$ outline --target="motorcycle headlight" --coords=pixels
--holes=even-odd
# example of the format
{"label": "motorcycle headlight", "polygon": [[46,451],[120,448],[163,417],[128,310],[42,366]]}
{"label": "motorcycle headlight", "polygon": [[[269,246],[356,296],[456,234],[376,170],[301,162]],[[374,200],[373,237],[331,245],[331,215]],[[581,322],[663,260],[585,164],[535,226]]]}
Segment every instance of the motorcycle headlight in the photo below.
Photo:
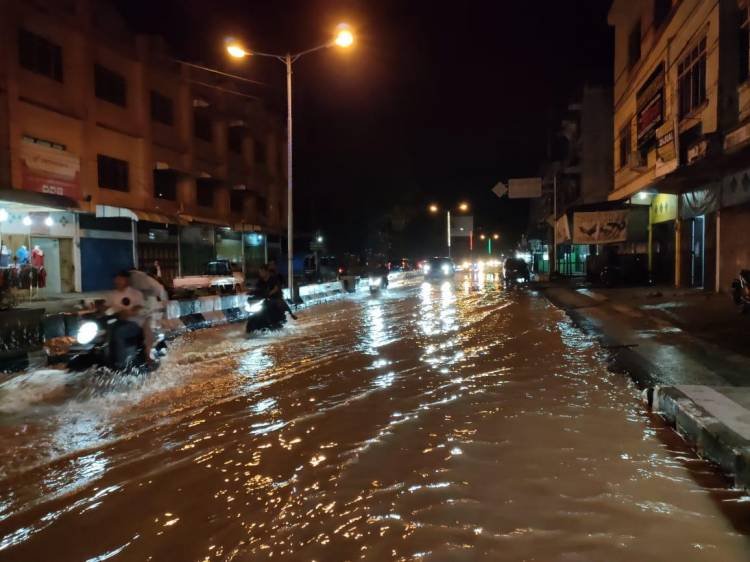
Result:
{"label": "motorcycle headlight", "polygon": [[428,274],[430,272],[431,268],[430,264],[426,264],[423,266],[423,270],[425,274]]}
{"label": "motorcycle headlight", "polygon": [[245,304],[245,311],[251,314],[254,314],[262,311],[263,305],[263,301],[259,301],[257,302],[252,304],[248,303]]}
{"label": "motorcycle headlight", "polygon": [[444,275],[448,275],[450,272],[450,266],[447,264],[443,264],[441,267],[441,269]]}
{"label": "motorcycle headlight", "polygon": [[98,332],[99,328],[97,323],[92,321],[87,321],[79,326],[76,337],[76,341],[80,344],[84,345],[88,344],[94,340]]}
{"label": "motorcycle headlight", "polygon": [[379,287],[382,283],[382,278],[376,277],[378,278],[370,278],[369,281],[369,285],[372,287]]}

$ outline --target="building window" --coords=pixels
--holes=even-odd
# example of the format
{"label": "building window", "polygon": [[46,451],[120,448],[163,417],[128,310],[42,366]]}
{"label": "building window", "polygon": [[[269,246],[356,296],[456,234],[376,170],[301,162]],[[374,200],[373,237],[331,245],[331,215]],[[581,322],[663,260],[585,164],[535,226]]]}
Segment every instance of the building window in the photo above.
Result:
{"label": "building window", "polygon": [[178,173],[173,170],[154,170],[153,173],[154,197],[160,199],[172,201],[176,201],[177,195]]}
{"label": "building window", "polygon": [[242,147],[244,139],[245,133],[244,127],[238,126],[233,126],[228,128],[228,144],[229,150],[235,153],[240,154],[242,153]]}
{"label": "building window", "polygon": [[151,119],[155,122],[161,123],[167,125],[172,126],[174,122],[173,102],[171,98],[167,97],[156,91],[152,90],[150,93],[150,103]]}
{"label": "building window", "polygon": [[245,190],[232,189],[230,193],[230,208],[231,212],[239,214],[245,213],[244,212]]}
{"label": "building window", "polygon": [[740,22],[739,39],[738,43],[739,47],[739,79],[740,83],[747,81],[750,77],[750,3],[740,9]]}
{"label": "building window", "polygon": [[705,37],[678,63],[679,114],[681,120],[703,104],[706,100],[706,39]]}
{"label": "building window", "polygon": [[53,79],[59,82],[63,82],[62,55],[62,50],[60,46],[49,41],[45,38],[24,29],[20,29],[19,34],[19,64],[24,68],[35,73],[43,75]]}
{"label": "building window", "polygon": [[97,155],[98,175],[98,184],[100,188],[110,189],[120,191],[129,191],[129,169],[128,162],[123,160],[99,154]]}
{"label": "building window", "polygon": [[654,0],[653,25],[654,29],[659,29],[665,22],[671,11],[672,5],[672,0]]}
{"label": "building window", "polygon": [[204,111],[197,108],[194,112],[194,136],[199,139],[208,142],[212,142],[213,136],[213,132],[212,121],[209,115]]}
{"label": "building window", "polygon": [[124,107],[127,105],[127,86],[125,78],[121,75],[98,64],[95,64],[94,69],[95,94],[97,98]]}
{"label": "building window", "polygon": [[622,168],[628,165],[630,161],[630,156],[632,147],[631,128],[630,121],[620,130],[619,139],[619,167]]}
{"label": "building window", "polygon": [[199,178],[196,180],[197,200],[197,204],[202,207],[211,208],[214,206],[215,181],[207,178]]}
{"label": "building window", "polygon": [[266,144],[259,140],[256,140],[254,144],[254,162],[257,164],[266,164],[268,156],[267,153],[267,148]]}
{"label": "building window", "polygon": [[639,18],[629,35],[628,40],[628,59],[629,67],[633,67],[640,59],[641,55],[641,22]]}

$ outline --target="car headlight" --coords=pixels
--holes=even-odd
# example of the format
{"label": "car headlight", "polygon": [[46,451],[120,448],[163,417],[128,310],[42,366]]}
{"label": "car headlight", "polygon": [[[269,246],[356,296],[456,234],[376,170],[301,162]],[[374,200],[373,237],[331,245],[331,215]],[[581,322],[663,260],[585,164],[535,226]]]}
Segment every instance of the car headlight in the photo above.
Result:
{"label": "car headlight", "polygon": [[519,283],[523,283],[525,280],[526,279],[522,277],[518,277],[517,279],[516,277],[516,282]]}
{"label": "car headlight", "polygon": [[426,264],[423,266],[423,270],[425,274],[428,274],[430,272],[431,268],[432,267],[428,264]]}
{"label": "car headlight", "polygon": [[84,345],[88,344],[94,340],[99,330],[99,327],[97,323],[93,321],[87,321],[79,326],[76,336],[76,341],[80,344]]}
{"label": "car headlight", "polygon": [[259,301],[257,302],[252,304],[248,303],[245,304],[245,311],[251,314],[255,314],[261,312],[263,308],[263,301]]}
{"label": "car headlight", "polygon": [[444,275],[448,275],[450,272],[450,266],[447,264],[443,264],[441,267],[441,269]]}

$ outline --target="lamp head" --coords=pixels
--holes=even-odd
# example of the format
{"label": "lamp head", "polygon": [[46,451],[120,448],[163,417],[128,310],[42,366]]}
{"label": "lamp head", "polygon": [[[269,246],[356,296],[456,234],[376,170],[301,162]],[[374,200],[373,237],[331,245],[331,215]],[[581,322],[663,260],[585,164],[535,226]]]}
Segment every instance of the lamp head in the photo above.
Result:
{"label": "lamp head", "polygon": [[348,48],[352,46],[354,42],[354,35],[349,25],[342,23],[336,27],[336,31],[333,43],[337,46],[343,48]]}

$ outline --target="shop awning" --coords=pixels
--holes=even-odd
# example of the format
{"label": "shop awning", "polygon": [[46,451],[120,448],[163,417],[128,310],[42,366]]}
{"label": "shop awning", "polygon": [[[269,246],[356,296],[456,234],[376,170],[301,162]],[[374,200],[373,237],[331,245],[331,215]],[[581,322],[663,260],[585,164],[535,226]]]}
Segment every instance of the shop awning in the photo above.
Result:
{"label": "shop awning", "polygon": [[0,189],[0,201],[6,201],[31,206],[42,207],[48,210],[78,210],[79,206],[78,202],[67,197],[53,194],[17,189]]}
{"label": "shop awning", "polygon": [[96,218],[126,218],[137,222],[139,220],[136,214],[132,210],[124,208],[105,205],[96,205]]}
{"label": "shop awning", "polygon": [[229,222],[218,219],[203,217],[198,217],[190,215],[180,215],[181,219],[191,223],[208,224],[225,227],[229,227]]}
{"label": "shop awning", "polygon": [[158,213],[136,210],[134,212],[140,221],[167,224],[187,224],[187,221],[183,217],[166,215]]}

